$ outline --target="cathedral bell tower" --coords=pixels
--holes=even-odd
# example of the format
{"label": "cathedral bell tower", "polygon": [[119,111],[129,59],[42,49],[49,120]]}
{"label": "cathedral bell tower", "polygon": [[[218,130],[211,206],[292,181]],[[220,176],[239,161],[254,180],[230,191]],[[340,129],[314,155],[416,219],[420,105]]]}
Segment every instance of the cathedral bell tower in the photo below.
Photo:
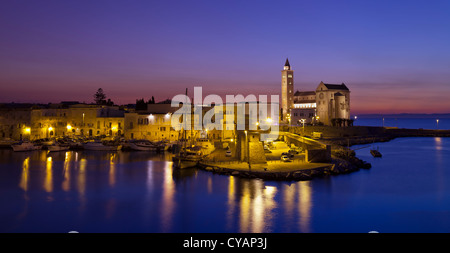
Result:
{"label": "cathedral bell tower", "polygon": [[291,70],[291,67],[289,62],[287,58],[283,69],[281,72],[282,76],[281,85],[281,104],[280,117],[282,122],[288,122],[288,116],[290,117],[291,108],[293,108],[293,102],[294,104],[293,97],[294,93],[293,92],[293,86],[294,82],[293,75],[293,70]]}

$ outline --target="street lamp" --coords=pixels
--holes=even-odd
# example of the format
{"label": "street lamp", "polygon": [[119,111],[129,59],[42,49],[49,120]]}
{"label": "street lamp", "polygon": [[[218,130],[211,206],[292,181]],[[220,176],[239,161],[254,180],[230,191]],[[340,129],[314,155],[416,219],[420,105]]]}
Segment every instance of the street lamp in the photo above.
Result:
{"label": "street lamp", "polygon": [[438,127],[439,119],[436,119],[437,127],[438,130],[439,128]]}
{"label": "street lamp", "polygon": [[251,169],[250,161],[249,154],[250,156],[249,147],[249,142],[247,132],[247,130],[243,131],[245,132],[246,139],[247,153],[247,160],[249,168],[249,172]]}
{"label": "street lamp", "polygon": [[304,131],[304,124],[306,120],[305,119],[301,119],[300,122],[302,123],[303,129]]}

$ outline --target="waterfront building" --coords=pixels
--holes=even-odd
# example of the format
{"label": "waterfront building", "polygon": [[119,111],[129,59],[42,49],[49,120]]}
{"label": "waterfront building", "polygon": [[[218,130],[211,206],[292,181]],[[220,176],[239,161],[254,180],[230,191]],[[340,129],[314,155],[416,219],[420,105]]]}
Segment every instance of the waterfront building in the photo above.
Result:
{"label": "waterfront building", "polygon": [[[287,59],[282,74],[282,79],[281,88],[282,86],[281,101],[280,118],[282,122],[294,125],[314,123],[321,123],[325,125],[346,125],[350,124],[350,91],[344,83],[340,84],[331,84],[320,82],[315,91],[297,91],[293,94],[290,92],[293,87],[293,70],[292,70],[288,60]],[[287,114],[282,112],[287,112]]]}
{"label": "waterfront building", "polygon": [[123,135],[124,116],[123,118],[124,111],[117,106],[112,106],[81,104],[62,104],[35,105],[29,104],[3,104],[0,108],[0,138],[4,139],[21,140],[25,139],[32,140],[47,138],[59,138],[67,136],[74,137],[74,136],[91,137],[109,136],[114,137]]}
{"label": "waterfront building", "polygon": [[319,116],[319,120],[326,125],[336,125],[332,122],[335,120],[350,120],[350,91],[344,83],[340,84],[328,84],[321,82],[318,86],[316,90],[317,116]]}
{"label": "waterfront building", "polygon": [[176,131],[171,124],[171,117],[174,112],[180,108],[171,106],[170,102],[169,104],[148,104],[146,110],[137,110],[133,112],[128,112],[124,114],[124,129],[125,133],[124,135],[125,139],[144,139],[152,141],[175,141],[181,138],[180,131]]}
{"label": "waterfront building", "polygon": [[308,124],[316,121],[316,91],[296,91],[294,94],[294,107],[291,112],[291,124],[294,125],[306,123]]}
{"label": "waterfront building", "polygon": [[19,104],[12,103],[8,104],[0,104],[0,139],[4,139],[19,140],[23,138],[29,138],[31,131],[31,108],[34,106],[30,104]]}

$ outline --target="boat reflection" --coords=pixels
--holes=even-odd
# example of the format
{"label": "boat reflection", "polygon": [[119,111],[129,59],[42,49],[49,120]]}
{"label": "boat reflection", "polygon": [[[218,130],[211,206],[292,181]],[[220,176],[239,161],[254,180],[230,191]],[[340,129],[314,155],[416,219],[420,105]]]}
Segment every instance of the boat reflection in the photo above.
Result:
{"label": "boat reflection", "polygon": [[47,157],[46,160],[46,165],[45,180],[43,185],[46,192],[51,193],[53,190],[53,175],[52,166],[53,160],[52,162],[52,157]]}
{"label": "boat reflection", "polygon": [[175,193],[175,185],[174,181],[172,177],[172,162],[166,162],[166,165],[163,171],[163,175],[162,194],[163,195],[162,200],[160,211],[161,215],[161,224],[162,232],[170,232],[173,224],[173,216],[176,203],[174,199]]}
{"label": "boat reflection", "polygon": [[29,172],[29,169],[30,157],[27,157],[23,160],[22,165],[22,171],[19,186],[22,189],[26,192],[28,191]]}

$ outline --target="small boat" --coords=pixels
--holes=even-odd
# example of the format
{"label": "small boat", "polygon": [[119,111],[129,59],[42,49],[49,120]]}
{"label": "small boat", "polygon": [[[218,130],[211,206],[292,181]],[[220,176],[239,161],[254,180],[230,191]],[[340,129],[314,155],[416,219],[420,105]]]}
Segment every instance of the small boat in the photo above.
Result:
{"label": "small boat", "polygon": [[88,142],[83,144],[83,148],[86,150],[101,151],[117,151],[121,149],[122,147],[122,145],[111,144],[109,143],[97,141],[93,142]]}
{"label": "small boat", "polygon": [[194,150],[190,150],[188,149],[172,157],[173,164],[175,168],[179,169],[183,169],[196,167],[201,160],[202,160],[202,156],[201,152]]}
{"label": "small boat", "polygon": [[203,155],[208,155],[212,153],[215,149],[214,144],[213,144],[208,140],[210,139],[204,138],[200,138],[196,140],[195,146],[200,148],[202,152]]}
{"label": "small boat", "polygon": [[0,148],[7,148],[11,146],[12,144],[16,143],[16,141],[8,138],[0,140]]}
{"label": "small boat", "polygon": [[382,155],[378,150],[372,149],[371,148],[370,153],[371,153],[373,157],[382,157]]}
{"label": "small boat", "polygon": [[69,150],[70,146],[69,144],[59,143],[55,143],[53,144],[48,146],[48,149],[50,152],[63,151]]}
{"label": "small boat", "polygon": [[33,143],[29,142],[21,142],[19,143],[15,143],[11,145],[14,151],[28,151],[39,150],[43,147],[41,145],[37,145]]}
{"label": "small boat", "polygon": [[158,147],[151,142],[147,140],[138,140],[134,141],[130,141],[128,145],[132,150],[143,151],[157,151],[158,149]]}

